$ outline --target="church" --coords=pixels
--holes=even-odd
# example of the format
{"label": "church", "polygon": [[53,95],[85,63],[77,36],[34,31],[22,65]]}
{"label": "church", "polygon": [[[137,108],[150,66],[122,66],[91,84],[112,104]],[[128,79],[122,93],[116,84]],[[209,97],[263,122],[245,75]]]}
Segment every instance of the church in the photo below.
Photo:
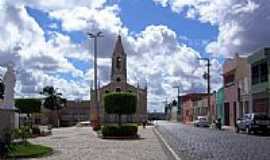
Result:
{"label": "church", "polygon": [[[131,85],[127,83],[127,56],[124,50],[122,43],[121,36],[119,35],[116,42],[113,52],[112,56],[111,77],[111,82],[103,87],[99,87],[97,93],[98,91],[99,111],[101,123],[110,123],[117,122],[118,117],[116,116],[118,115],[110,115],[106,113],[105,112],[104,106],[104,102],[103,98],[105,94],[113,92],[127,92],[135,94],[137,96],[137,100],[136,113],[133,115],[123,115],[122,118],[122,122],[133,122],[140,123],[146,120],[147,120],[147,86],[141,89],[139,85],[135,86],[137,87]],[[95,107],[94,98],[95,93],[94,90],[91,90],[91,106],[90,110],[93,111],[92,107]],[[91,115],[95,114],[92,111]]]}

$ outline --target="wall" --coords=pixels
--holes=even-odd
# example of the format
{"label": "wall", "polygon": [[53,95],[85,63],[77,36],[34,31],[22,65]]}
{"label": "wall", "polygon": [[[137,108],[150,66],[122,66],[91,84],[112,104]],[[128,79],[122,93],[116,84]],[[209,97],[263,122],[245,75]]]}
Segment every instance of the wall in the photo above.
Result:
{"label": "wall", "polygon": [[224,89],[223,87],[219,89],[216,94],[216,108],[217,118],[221,118],[222,124],[224,124]]}

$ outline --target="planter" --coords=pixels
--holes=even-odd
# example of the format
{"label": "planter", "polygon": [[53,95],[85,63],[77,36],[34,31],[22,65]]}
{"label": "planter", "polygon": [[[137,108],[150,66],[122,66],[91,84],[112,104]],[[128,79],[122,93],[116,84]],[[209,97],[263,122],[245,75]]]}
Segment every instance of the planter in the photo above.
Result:
{"label": "planter", "polygon": [[130,125],[124,125],[120,126],[116,125],[107,125],[103,126],[101,131],[102,135],[103,138],[110,139],[125,139],[134,138],[138,138],[137,132],[138,130],[138,126],[134,124],[135,125],[130,124],[132,125],[128,124]]}

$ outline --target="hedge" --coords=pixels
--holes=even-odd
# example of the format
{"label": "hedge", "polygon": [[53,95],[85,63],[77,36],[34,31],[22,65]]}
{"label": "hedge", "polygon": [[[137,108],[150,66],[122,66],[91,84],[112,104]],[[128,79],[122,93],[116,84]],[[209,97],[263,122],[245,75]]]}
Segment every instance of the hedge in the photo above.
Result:
{"label": "hedge", "polygon": [[137,136],[138,126],[136,125],[131,125],[129,124],[127,125],[128,124],[120,126],[116,125],[106,125],[102,127],[102,134],[105,138],[108,137],[133,137]]}
{"label": "hedge", "polygon": [[110,93],[105,95],[104,100],[104,104],[106,113],[111,114],[134,114],[136,111],[136,104],[137,100],[136,99],[136,95],[135,95],[131,93],[121,92],[123,93]]}
{"label": "hedge", "polygon": [[16,99],[15,101],[15,105],[18,110],[19,108],[19,112],[22,113],[30,114],[33,113],[40,113],[41,111],[41,101],[40,99],[28,98],[26,99]]}

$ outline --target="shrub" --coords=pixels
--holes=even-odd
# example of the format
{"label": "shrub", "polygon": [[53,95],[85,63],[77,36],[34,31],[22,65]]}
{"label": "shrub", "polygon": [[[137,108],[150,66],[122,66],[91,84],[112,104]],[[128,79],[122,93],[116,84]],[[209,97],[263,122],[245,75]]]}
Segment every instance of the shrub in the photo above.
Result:
{"label": "shrub", "polygon": [[8,154],[8,150],[10,143],[11,145],[12,139],[12,130],[7,128],[3,130],[0,133],[2,132],[2,135],[0,137],[3,136],[2,137],[2,139],[0,138],[0,160],[2,158],[6,158],[4,157]]}
{"label": "shrub", "polygon": [[135,95],[131,93],[108,93],[110,94],[106,94],[104,98],[104,102],[105,112],[109,114],[117,114],[118,116],[118,122],[120,126],[121,124],[121,115],[126,114],[134,114],[136,111],[136,104],[137,102],[136,95]]}
{"label": "shrub", "polygon": [[136,125],[124,125],[120,126],[116,125],[106,125],[102,127],[102,133],[104,137],[124,137],[137,136],[138,126]]}
{"label": "shrub", "polygon": [[23,144],[27,144],[27,139],[31,137],[31,131],[29,127],[25,126],[23,127],[19,128],[21,129],[16,129],[14,130],[14,134],[15,138],[20,139],[25,143]]}

